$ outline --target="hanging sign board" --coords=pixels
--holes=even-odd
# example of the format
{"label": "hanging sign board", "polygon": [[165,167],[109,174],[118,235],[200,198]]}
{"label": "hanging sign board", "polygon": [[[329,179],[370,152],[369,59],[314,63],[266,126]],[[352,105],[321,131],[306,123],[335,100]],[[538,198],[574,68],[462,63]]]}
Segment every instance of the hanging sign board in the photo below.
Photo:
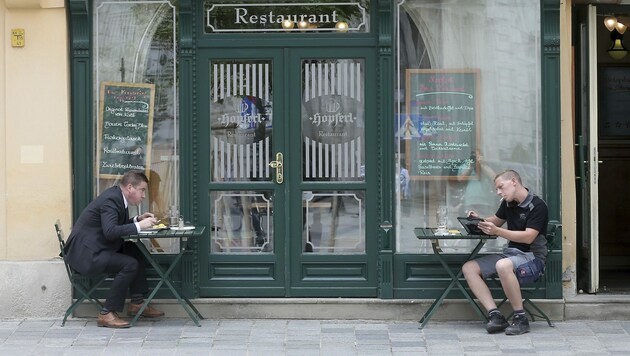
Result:
{"label": "hanging sign board", "polygon": [[[475,154],[479,143],[479,97],[478,93],[479,71],[475,69],[449,70],[432,70],[411,69],[406,71],[406,117],[403,126],[404,132],[413,132],[406,141],[407,157],[407,165],[412,179],[456,179],[461,171],[476,166],[475,172],[480,172]],[[459,179],[478,179],[474,176],[459,177]]]}
{"label": "hanging sign board", "polygon": [[367,9],[358,2],[323,2],[245,4],[241,3],[207,4],[206,15],[206,32],[210,33],[249,32],[309,32],[314,31],[367,32]]}
{"label": "hanging sign board", "polygon": [[149,176],[152,138],[155,89],[155,84],[111,82],[102,82],[100,88],[99,129],[97,148],[97,170],[100,178],[117,178],[129,170],[142,170]]}

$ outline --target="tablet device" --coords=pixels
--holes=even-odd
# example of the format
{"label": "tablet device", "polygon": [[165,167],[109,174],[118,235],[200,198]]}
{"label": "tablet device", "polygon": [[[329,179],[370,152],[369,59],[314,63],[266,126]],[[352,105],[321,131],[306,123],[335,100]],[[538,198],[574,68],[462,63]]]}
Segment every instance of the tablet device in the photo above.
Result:
{"label": "tablet device", "polygon": [[458,217],[457,219],[462,225],[465,229],[469,235],[487,235],[478,226],[479,222],[484,221],[484,219],[476,217]]}

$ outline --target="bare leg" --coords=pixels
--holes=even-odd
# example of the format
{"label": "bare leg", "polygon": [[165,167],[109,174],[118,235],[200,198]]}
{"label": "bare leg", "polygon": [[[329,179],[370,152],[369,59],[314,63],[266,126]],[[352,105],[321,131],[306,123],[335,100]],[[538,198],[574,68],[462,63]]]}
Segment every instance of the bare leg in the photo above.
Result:
{"label": "bare leg", "polygon": [[515,274],[512,261],[507,258],[498,261],[496,265],[498,274],[505,294],[514,310],[523,310],[523,305],[522,296],[520,286]]}
{"label": "bare leg", "polygon": [[466,280],[470,288],[479,301],[484,307],[488,311],[497,307],[495,302],[487,285],[482,277],[481,273],[480,268],[477,262],[473,260],[465,263],[463,267],[463,273]]}

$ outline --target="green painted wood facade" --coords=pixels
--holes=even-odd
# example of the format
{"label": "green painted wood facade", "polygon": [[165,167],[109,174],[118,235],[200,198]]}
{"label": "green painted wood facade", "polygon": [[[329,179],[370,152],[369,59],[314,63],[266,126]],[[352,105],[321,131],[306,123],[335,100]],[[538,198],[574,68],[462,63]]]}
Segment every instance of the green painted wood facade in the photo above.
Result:
{"label": "green painted wood facade", "polygon": [[[337,288],[330,288],[330,279],[304,285],[292,280],[291,271],[300,268],[300,249],[287,247],[277,261],[271,261],[233,258],[225,263],[276,263],[284,269],[278,274],[277,284],[264,287],[240,286],[230,283],[208,284],[205,280],[209,263],[207,255],[192,251],[185,256],[180,280],[188,296],[197,297],[219,296],[332,297],[429,298],[437,296],[449,281],[434,256],[422,254],[395,254],[395,231],[386,227],[395,222],[395,169],[394,128],[389,121],[394,112],[395,52],[393,35],[395,26],[395,6],[392,0],[371,0],[371,32],[330,36],[323,34],[305,34],[298,36],[284,36],[280,34],[258,34],[254,39],[248,34],[223,34],[219,37],[203,33],[203,3],[192,0],[179,0],[178,5],[178,57],[180,140],[180,192],[182,213],[198,223],[209,225],[209,201],[208,168],[198,162],[209,162],[204,133],[209,130],[199,118],[208,113],[201,98],[209,96],[206,84],[208,58],[250,56],[266,53],[285,65],[285,74],[280,77],[285,87],[282,100],[292,100],[291,92],[300,92],[288,79],[300,55],[314,56],[337,52],[343,57],[354,50],[367,60],[368,83],[366,97],[374,98],[370,108],[374,114],[370,119],[366,135],[373,140],[365,151],[371,158],[366,185],[353,187],[366,190],[370,204],[367,210],[367,253],[365,257],[365,279],[359,283],[339,284]],[[72,150],[74,220],[93,197],[93,102],[93,66],[92,1],[68,0],[68,18],[70,35]],[[560,220],[560,126],[559,49],[559,0],[542,0],[540,5],[542,33],[542,109],[544,172],[544,195],[549,207],[551,220]],[[549,257],[553,266],[542,298],[561,298],[561,250]],[[346,261],[334,258],[319,260],[342,269],[356,257],[346,256]],[[287,235],[289,231],[299,231],[298,221],[284,225],[278,233]],[[289,205],[277,207],[288,212],[300,201],[287,199]],[[287,149],[300,149],[292,141],[286,140]],[[199,251],[209,247],[202,242],[192,247]],[[458,263],[464,256],[452,255],[447,258]],[[294,185],[290,189],[299,189],[305,186]],[[288,194],[286,190],[278,192],[280,196]],[[286,102],[286,110],[292,110]]]}

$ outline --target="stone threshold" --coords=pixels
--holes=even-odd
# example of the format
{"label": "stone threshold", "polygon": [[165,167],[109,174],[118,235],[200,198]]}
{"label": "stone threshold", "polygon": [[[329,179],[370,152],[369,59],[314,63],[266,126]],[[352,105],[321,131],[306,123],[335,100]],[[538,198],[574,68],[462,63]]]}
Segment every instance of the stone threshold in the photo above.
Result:
{"label": "stone threshold", "polygon": [[[419,320],[433,301],[426,299],[396,299],[330,298],[201,298],[190,300],[205,318],[214,319],[305,319],[328,320],[387,320],[406,321]],[[539,307],[545,311],[551,320],[559,321],[568,320],[630,320],[630,295],[579,295],[565,299],[546,299],[534,300]],[[466,300],[446,300],[431,319],[435,321],[480,320]],[[170,300],[155,300],[153,305],[166,312],[167,317],[186,318],[187,314],[177,301]],[[77,309],[75,317],[93,317],[97,310],[89,304],[84,304]],[[510,305],[502,307],[505,313],[509,314],[511,310]]]}

